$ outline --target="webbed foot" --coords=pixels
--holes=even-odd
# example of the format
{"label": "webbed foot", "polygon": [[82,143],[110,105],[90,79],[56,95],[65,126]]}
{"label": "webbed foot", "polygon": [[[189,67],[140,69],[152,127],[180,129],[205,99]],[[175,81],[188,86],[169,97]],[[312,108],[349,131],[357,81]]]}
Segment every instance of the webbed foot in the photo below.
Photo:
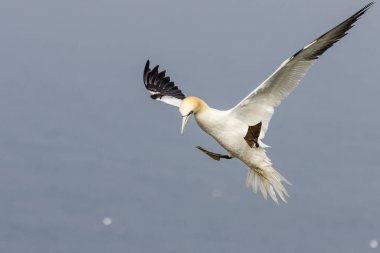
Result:
{"label": "webbed foot", "polygon": [[259,146],[258,140],[261,130],[262,122],[259,122],[258,124],[251,126],[248,127],[248,130],[246,135],[244,138],[247,143],[251,148],[255,145],[256,148],[260,147]]}
{"label": "webbed foot", "polygon": [[211,152],[199,146],[195,147],[197,148],[206,154],[213,159],[218,161],[222,158],[227,159],[232,159],[232,157],[228,155],[224,155]]}

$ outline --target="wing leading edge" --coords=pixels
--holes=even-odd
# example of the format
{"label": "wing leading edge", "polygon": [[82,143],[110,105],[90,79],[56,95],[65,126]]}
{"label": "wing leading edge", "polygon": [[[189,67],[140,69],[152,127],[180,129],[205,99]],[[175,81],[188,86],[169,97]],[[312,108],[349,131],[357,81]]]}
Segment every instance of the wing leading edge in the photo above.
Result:
{"label": "wing leading edge", "polygon": [[229,111],[233,116],[243,121],[248,125],[253,125],[262,122],[262,129],[260,139],[264,137],[268,127],[269,122],[274,112],[274,108],[280,105],[281,101],[290,94],[307,72],[311,66],[327,49],[331,47],[343,37],[344,37],[354,24],[375,2],[371,2],[365,6],[353,15],[318,38],[300,50],[291,57],[285,60],[274,73],[270,76],[245,98],[233,108]]}

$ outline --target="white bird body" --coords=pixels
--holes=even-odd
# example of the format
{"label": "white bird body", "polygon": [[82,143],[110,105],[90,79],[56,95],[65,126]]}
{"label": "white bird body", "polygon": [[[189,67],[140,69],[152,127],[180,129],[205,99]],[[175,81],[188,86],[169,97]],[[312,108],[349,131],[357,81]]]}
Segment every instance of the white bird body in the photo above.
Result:
{"label": "white bird body", "polygon": [[[272,164],[265,151],[265,147],[261,141],[259,141],[259,148],[251,148],[244,139],[244,138],[247,133],[248,125],[239,119],[234,117],[232,110],[224,111],[219,110],[209,107],[202,99],[195,97],[188,97],[182,102],[191,105],[194,103],[200,105],[194,113],[195,119],[200,128],[212,137],[227,151],[229,156],[239,159],[249,167],[246,183],[247,186],[252,186],[252,187],[256,193],[259,187],[264,197],[267,198],[267,192],[277,204],[277,200],[274,189],[285,203],[286,202],[285,195],[288,196],[287,192],[281,183],[281,181],[289,182],[274,169],[272,168]],[[181,105],[180,110],[184,107]]]}
{"label": "white bird body", "polygon": [[226,111],[222,111],[209,107],[202,99],[195,97],[187,97],[171,82],[169,77],[165,75],[165,71],[158,72],[158,66],[150,70],[148,60],[144,70],[144,83],[147,89],[152,93],[151,97],[156,100],[170,104],[178,107],[183,119],[181,132],[182,134],[189,119],[193,113],[200,128],[212,137],[227,151],[229,155],[222,155],[211,152],[199,147],[198,148],[215,160],[222,158],[237,158],[249,167],[246,185],[251,186],[256,193],[259,188],[266,199],[268,195],[278,204],[277,195],[285,202],[288,194],[281,182],[290,183],[272,167],[271,161],[266,154],[265,148],[269,147],[262,142],[267,130],[274,110],[291,92],[295,88],[311,66],[325,51],[346,35],[348,30],[353,27],[354,23],[374,4],[371,2],[347,19],[300,50],[281,64],[278,69],[232,109]]}
{"label": "white bird body", "polygon": [[200,127],[204,131],[211,136],[228,152],[230,156],[239,158],[247,164],[251,157],[248,159],[246,159],[249,154],[253,154],[257,149],[250,148],[244,140],[244,136],[246,135],[247,131],[248,125],[243,122],[242,121],[231,116],[229,111],[222,111],[208,107],[207,108],[195,114],[194,115],[196,121]]}

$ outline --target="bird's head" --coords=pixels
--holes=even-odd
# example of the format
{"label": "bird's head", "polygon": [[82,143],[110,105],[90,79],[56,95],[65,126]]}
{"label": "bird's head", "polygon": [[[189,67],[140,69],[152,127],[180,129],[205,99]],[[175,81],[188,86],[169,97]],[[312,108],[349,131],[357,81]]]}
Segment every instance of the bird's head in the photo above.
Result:
{"label": "bird's head", "polygon": [[196,114],[202,110],[207,107],[207,106],[204,101],[199,98],[195,97],[186,97],[181,103],[179,109],[180,112],[182,116],[182,121],[181,134],[183,134],[186,125],[191,116],[191,115]]}

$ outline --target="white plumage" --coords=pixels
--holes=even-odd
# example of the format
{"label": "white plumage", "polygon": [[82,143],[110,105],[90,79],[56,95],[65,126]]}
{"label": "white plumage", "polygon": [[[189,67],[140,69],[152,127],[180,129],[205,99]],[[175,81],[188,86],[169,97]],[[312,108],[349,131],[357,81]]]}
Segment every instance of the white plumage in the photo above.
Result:
{"label": "white plumage", "polygon": [[371,2],[353,15],[303,48],[291,57],[283,62],[275,72],[270,76],[245,98],[232,109],[223,111],[211,108],[201,99],[197,97],[186,97],[164,72],[158,72],[158,66],[151,70],[147,61],[144,72],[144,82],[146,87],[152,94],[152,98],[178,107],[183,119],[181,134],[190,118],[193,114],[197,123],[205,132],[211,136],[227,151],[229,155],[221,155],[199,148],[214,159],[227,158],[238,158],[249,167],[246,181],[246,185],[253,188],[254,192],[261,191],[265,199],[268,195],[278,204],[277,195],[284,203],[288,194],[282,182],[291,183],[272,167],[271,161],[266,154],[265,148],[268,147],[262,141],[267,131],[269,123],[276,107],[280,105],[281,101],[290,94],[304,76],[313,63],[329,48],[347,34],[347,32],[353,25],[374,3]]}

